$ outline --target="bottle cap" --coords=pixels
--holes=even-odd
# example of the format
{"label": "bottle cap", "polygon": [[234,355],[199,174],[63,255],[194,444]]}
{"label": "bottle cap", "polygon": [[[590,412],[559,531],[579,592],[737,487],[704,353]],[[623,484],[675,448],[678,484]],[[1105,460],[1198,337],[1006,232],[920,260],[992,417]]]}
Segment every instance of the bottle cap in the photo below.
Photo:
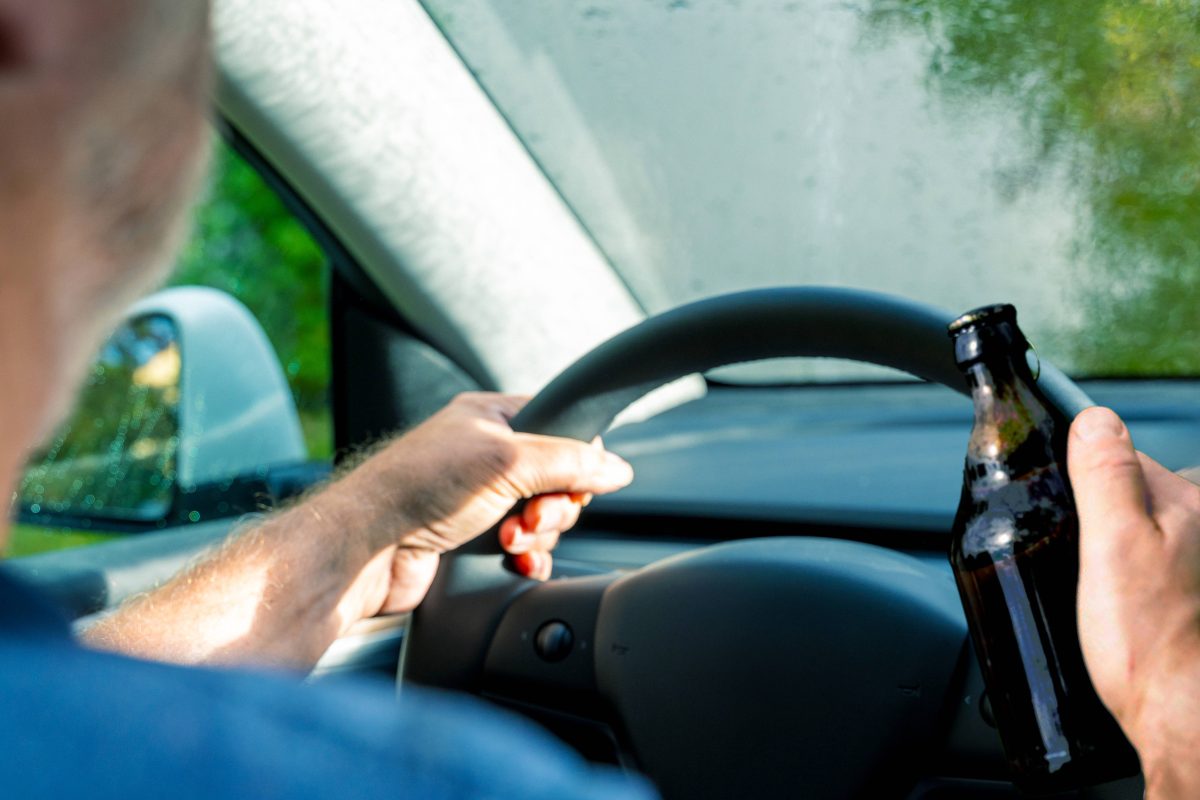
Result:
{"label": "bottle cap", "polygon": [[965,313],[953,321],[948,327],[948,334],[955,342],[955,359],[961,368],[985,358],[985,351],[995,354],[1000,353],[1023,354],[1030,349],[1030,345],[1016,324],[1016,308],[1009,304],[997,304],[978,308]]}
{"label": "bottle cap", "polygon": [[995,304],[977,308],[963,314],[948,325],[948,333],[953,338],[960,332],[974,326],[1006,321],[1016,325],[1016,308],[1010,304]]}

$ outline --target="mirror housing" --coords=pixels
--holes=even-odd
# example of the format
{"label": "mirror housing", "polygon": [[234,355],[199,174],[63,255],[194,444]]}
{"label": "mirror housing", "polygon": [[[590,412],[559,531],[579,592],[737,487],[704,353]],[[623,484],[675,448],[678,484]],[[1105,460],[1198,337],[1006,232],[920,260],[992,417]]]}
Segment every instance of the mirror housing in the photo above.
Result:
{"label": "mirror housing", "polygon": [[207,484],[226,482],[235,476],[262,473],[272,466],[307,461],[307,451],[292,395],[274,350],[256,319],[242,303],[224,292],[204,287],[179,287],[161,291],[133,305],[126,319],[158,314],[172,320],[178,333],[180,360],[179,442],[175,480],[181,492],[192,492]]}
{"label": "mirror housing", "polygon": [[295,493],[329,474],[327,464],[310,464],[295,404],[281,366],[261,326],[245,306],[224,292],[204,287],[182,287],[163,290],[135,304],[101,350],[75,412],[27,468],[18,499],[18,518],[34,524],[138,531],[258,510],[264,504]]}

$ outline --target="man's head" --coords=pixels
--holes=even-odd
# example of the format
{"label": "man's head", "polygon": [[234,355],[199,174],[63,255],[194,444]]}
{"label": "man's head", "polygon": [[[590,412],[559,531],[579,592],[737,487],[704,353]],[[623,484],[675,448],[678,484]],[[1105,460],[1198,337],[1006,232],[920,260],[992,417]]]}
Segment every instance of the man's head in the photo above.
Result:
{"label": "man's head", "polygon": [[206,96],[209,82],[207,1],[199,0],[0,0],[0,377],[8,388],[0,430],[1,456],[10,458],[9,448],[30,448],[61,415],[92,351],[126,305],[160,279],[184,227],[186,212],[204,160]]}

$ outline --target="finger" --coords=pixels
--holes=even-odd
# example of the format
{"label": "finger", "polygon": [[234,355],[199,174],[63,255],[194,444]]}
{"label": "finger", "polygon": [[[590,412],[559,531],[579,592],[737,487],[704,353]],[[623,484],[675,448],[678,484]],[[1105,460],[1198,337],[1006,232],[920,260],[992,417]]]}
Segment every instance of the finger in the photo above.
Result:
{"label": "finger", "polygon": [[550,551],[557,546],[560,536],[560,532],[556,530],[542,531],[529,531],[524,528],[520,517],[512,516],[502,522],[499,533],[499,539],[502,549],[509,553],[514,555],[526,553],[536,550]]}
{"label": "finger", "polygon": [[[586,507],[592,502],[594,495],[589,492],[573,492],[569,495],[582,507]],[[591,442],[592,447],[604,452],[604,444],[601,436],[596,436]]]}
{"label": "finger", "polygon": [[529,434],[516,434],[514,438],[519,445],[517,459],[510,475],[513,484],[521,489],[525,497],[554,492],[576,492],[600,494],[615,491],[629,484],[633,477],[632,467],[619,456],[588,444],[569,439]]}
{"label": "finger", "polygon": [[537,580],[546,580],[551,576],[553,563],[553,559],[549,552],[537,550],[514,555],[512,559],[512,564],[518,573],[527,577]]}
{"label": "finger", "polygon": [[562,531],[572,528],[578,519],[582,505],[574,499],[575,494],[547,494],[535,497],[527,503],[522,513],[522,528],[531,532]]}
{"label": "finger", "polygon": [[554,558],[550,551],[535,551],[540,553],[539,564],[539,568],[537,572],[531,576],[540,581],[546,581],[550,579],[552,575]]}
{"label": "finger", "polygon": [[1124,666],[1117,666],[1110,654],[1122,652],[1115,621],[1122,619],[1122,601],[1130,597],[1130,581],[1154,549],[1149,545],[1157,540],[1147,509],[1147,496],[1142,468],[1126,427],[1112,410],[1092,407],[1078,414],[1069,431],[1067,466],[1079,516],[1079,575],[1077,611],[1081,644],[1088,669],[1103,700],[1119,715],[1122,705],[1122,687],[1127,679]]}
{"label": "finger", "polygon": [[1108,408],[1094,407],[1081,412],[1072,424],[1068,441],[1068,470],[1077,505],[1082,532],[1105,532],[1108,545],[1120,547],[1127,538],[1137,535],[1153,524],[1148,513],[1145,480],[1142,468],[1128,431],[1118,416]]}
{"label": "finger", "polygon": [[510,516],[501,521],[498,533],[499,543],[504,551],[515,554],[522,551],[520,540],[525,536],[518,516]]}

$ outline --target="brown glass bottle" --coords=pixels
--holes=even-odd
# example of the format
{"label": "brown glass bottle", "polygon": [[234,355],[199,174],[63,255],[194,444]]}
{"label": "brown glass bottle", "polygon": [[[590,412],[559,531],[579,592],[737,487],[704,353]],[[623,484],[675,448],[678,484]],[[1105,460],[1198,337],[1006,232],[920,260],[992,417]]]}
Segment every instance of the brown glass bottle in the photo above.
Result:
{"label": "brown glass bottle", "polygon": [[957,362],[964,372],[975,403],[975,421],[966,455],[962,496],[954,525],[950,556],[995,719],[1015,783],[1025,792],[1036,794],[1064,790],[1136,774],[1137,756],[1096,694],[1083,662],[1077,631],[1078,521],[1065,470],[1065,438],[1069,423],[1050,407],[1040,392],[1025,358],[1030,346],[1018,328],[1012,305],[985,307],[965,314],[949,326]]}

